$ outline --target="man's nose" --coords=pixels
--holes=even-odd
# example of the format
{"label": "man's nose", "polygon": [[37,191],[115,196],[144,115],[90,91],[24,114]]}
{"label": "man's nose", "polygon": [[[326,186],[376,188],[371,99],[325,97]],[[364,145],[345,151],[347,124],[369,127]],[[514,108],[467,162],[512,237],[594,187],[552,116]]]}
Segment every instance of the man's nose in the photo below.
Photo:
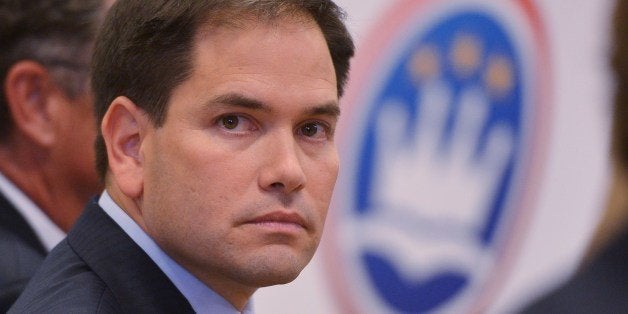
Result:
{"label": "man's nose", "polygon": [[265,156],[259,156],[264,159],[263,167],[260,172],[259,180],[259,184],[262,189],[270,191],[277,191],[286,194],[301,190],[304,186],[306,182],[306,176],[303,169],[302,160],[304,156],[300,150],[293,133],[287,131],[267,138],[267,148],[264,152]]}

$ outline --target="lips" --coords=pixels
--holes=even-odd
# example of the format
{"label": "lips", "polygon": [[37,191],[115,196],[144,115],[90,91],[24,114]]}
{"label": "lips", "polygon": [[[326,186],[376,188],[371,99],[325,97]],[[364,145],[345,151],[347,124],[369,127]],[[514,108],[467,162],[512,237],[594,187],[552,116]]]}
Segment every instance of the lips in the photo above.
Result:
{"label": "lips", "polygon": [[255,218],[247,222],[251,224],[275,224],[294,225],[300,227],[304,229],[308,229],[305,220],[298,213],[292,212],[273,212]]}

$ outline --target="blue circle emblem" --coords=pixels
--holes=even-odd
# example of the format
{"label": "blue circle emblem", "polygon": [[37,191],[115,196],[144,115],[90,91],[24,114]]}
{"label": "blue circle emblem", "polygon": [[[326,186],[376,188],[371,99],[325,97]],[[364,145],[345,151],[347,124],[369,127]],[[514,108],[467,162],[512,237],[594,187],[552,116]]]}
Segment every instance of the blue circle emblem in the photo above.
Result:
{"label": "blue circle emblem", "polygon": [[530,77],[535,74],[512,30],[494,11],[470,7],[448,11],[432,22],[409,31],[396,43],[382,49],[390,49],[381,71],[367,73],[368,89],[360,107],[361,115],[353,120],[345,135],[353,144],[343,151],[342,172],[332,209],[336,211],[333,235],[335,244],[334,259],[342,258],[344,286],[354,292],[344,294],[360,300],[359,311],[416,313],[444,310],[469,309],[496,265],[517,207],[514,200],[520,196],[533,140],[535,121],[534,84]]}

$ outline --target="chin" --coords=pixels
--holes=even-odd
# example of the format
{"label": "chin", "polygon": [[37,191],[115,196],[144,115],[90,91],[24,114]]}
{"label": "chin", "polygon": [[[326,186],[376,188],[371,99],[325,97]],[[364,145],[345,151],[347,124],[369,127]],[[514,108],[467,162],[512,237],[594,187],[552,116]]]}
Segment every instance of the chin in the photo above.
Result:
{"label": "chin", "polygon": [[294,256],[284,255],[282,256],[275,256],[271,257],[267,256],[256,261],[249,270],[248,278],[253,281],[255,286],[262,287],[289,283],[295,280],[310,260],[309,258],[297,258]]}
{"label": "chin", "polygon": [[302,268],[296,270],[282,270],[264,274],[258,277],[256,286],[261,287],[265,287],[269,286],[286,284],[291,282],[296,279],[301,272]]}

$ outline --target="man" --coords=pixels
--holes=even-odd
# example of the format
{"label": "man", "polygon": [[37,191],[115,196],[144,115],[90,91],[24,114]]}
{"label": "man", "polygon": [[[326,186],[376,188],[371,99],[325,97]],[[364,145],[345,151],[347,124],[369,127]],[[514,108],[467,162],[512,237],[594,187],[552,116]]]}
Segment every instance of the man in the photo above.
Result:
{"label": "man", "polygon": [[0,75],[2,83],[0,90],[0,312],[4,313],[15,300],[45,256],[64,236],[81,212],[85,203],[100,191],[98,178],[93,166],[95,157],[93,144],[96,134],[88,76],[89,64],[97,27],[104,17],[105,5],[102,0],[40,0],[22,1],[0,0]]}
{"label": "man", "polygon": [[106,193],[88,207],[66,239],[49,256],[10,312],[151,312],[177,312],[222,313],[251,311],[250,297],[260,287],[291,282],[310,260],[319,242],[338,169],[334,133],[339,113],[338,99],[343,89],[354,48],[338,7],[330,0],[210,0],[168,1],[120,0],[112,7],[95,48],[92,79],[96,106],[101,127],[97,148],[98,169],[105,179]]}
{"label": "man", "polygon": [[613,185],[610,195],[609,205],[595,235],[585,261],[578,273],[549,294],[536,301],[522,311],[525,313],[625,313],[628,309],[628,144],[628,88],[628,20],[628,0],[619,0],[614,10],[612,68],[616,83],[613,118],[612,145],[612,152],[614,172]]}

